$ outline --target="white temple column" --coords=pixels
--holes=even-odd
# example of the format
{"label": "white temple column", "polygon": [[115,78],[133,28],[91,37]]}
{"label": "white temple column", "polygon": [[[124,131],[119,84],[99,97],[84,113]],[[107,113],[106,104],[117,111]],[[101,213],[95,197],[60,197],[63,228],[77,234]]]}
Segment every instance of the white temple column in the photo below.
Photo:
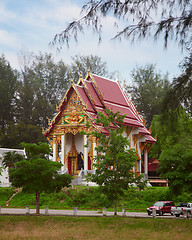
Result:
{"label": "white temple column", "polygon": [[65,155],[65,135],[64,133],[61,137],[61,163],[63,164],[62,169],[63,172],[65,169],[65,165],[64,161]]}
{"label": "white temple column", "polygon": [[138,164],[140,164],[139,168],[140,172],[141,175],[142,171],[142,163],[140,159],[140,163]]}
{"label": "white temple column", "polygon": [[53,136],[53,161],[56,161],[56,153],[57,155],[56,146],[57,148],[56,143],[56,138],[57,137]]}
{"label": "white temple column", "polygon": [[148,177],[148,154],[146,149],[144,152],[144,173],[147,174]]}
{"label": "white temple column", "polygon": [[[85,175],[87,173],[88,167],[88,147],[86,147],[84,146],[84,167]],[[88,142],[87,135],[84,135],[84,145],[88,145],[87,144]]]}
{"label": "white temple column", "polygon": [[[96,146],[96,139],[94,136],[93,141],[93,164],[96,164],[97,151],[95,150]],[[94,165],[93,168],[94,172],[96,169],[96,168]]]}

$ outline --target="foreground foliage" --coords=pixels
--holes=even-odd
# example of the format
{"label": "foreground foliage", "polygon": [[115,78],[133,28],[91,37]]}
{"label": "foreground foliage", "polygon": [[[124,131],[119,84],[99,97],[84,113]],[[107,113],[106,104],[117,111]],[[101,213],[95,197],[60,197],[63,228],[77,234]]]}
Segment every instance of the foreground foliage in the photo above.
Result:
{"label": "foreground foliage", "polygon": [[16,187],[22,187],[24,192],[31,193],[36,193],[36,213],[39,214],[39,210],[40,206],[39,207],[40,194],[43,192],[52,192],[61,190],[62,187],[67,186],[71,183],[71,179],[72,179],[70,175],[62,174],[61,176],[58,172],[63,164],[51,161],[47,159],[46,155],[50,153],[49,145],[45,143],[33,144],[29,144],[25,143],[23,146],[27,153],[27,159],[23,159],[22,161],[15,163],[15,168],[10,169],[10,176],[12,181],[12,185]]}
{"label": "foreground foliage", "polygon": [[192,230],[191,229],[191,221],[187,221],[183,219],[141,219],[133,218],[111,217],[97,217],[93,218],[87,217],[64,217],[42,216],[38,217],[30,216],[0,216],[0,230],[1,232],[0,239],[4,240],[5,239],[60,239],[75,240],[84,239],[82,240],[91,239],[103,239],[128,240],[126,239],[142,240],[149,239],[147,240],[158,239],[164,240],[175,239],[181,239],[186,240],[191,239]]}
{"label": "foreground foliage", "polygon": [[77,41],[80,33],[84,33],[85,29],[91,29],[98,34],[99,42],[102,38],[102,31],[104,28],[104,19],[111,16],[111,25],[114,25],[114,29],[113,38],[123,39],[124,38],[133,41],[135,41],[152,37],[156,40],[163,36],[164,46],[167,47],[168,41],[174,39],[182,47],[186,46],[191,40],[191,26],[192,17],[191,12],[192,8],[191,1],[187,0],[144,0],[132,1],[128,0],[124,1],[118,0],[86,0],[81,11],[84,15],[80,18],[69,23],[67,27],[60,33],[56,34],[52,42],[54,44],[61,45],[65,44],[69,45],[69,42],[74,40]]}
{"label": "foreground foliage", "polygon": [[98,154],[94,159],[95,174],[90,175],[89,179],[99,185],[101,191],[110,201],[114,202],[114,215],[117,215],[117,211],[116,207],[118,199],[124,194],[124,190],[128,190],[131,184],[141,179],[141,175],[140,177],[135,176],[132,170],[135,165],[137,158],[135,150],[129,148],[129,142],[127,138],[123,136],[125,129],[123,124],[123,120],[126,115],[120,115],[120,112],[113,113],[111,110],[106,109],[107,116],[101,112],[98,113],[98,119],[94,119],[97,126],[103,126],[106,131],[107,129],[107,134],[103,132],[93,131],[90,134],[94,136],[97,140],[98,146],[95,148]]}

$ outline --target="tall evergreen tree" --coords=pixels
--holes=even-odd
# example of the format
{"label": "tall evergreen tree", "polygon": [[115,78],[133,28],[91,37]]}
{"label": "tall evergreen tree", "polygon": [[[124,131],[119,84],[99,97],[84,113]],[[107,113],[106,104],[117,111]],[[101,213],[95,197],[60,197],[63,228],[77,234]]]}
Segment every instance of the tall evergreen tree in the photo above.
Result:
{"label": "tall evergreen tree", "polygon": [[108,72],[107,63],[102,61],[102,60],[100,57],[92,55],[85,56],[81,55],[77,55],[74,57],[72,57],[72,61],[69,67],[70,67],[71,73],[73,77],[76,81],[79,79],[79,75],[82,74],[83,77],[87,77],[86,76],[89,69],[92,73],[105,77],[113,77],[114,73],[110,73]]}
{"label": "tall evergreen tree", "polygon": [[180,65],[182,71],[179,77],[174,79],[170,89],[167,94],[165,99],[164,100],[164,110],[165,118],[171,108],[173,110],[181,107],[185,107],[188,112],[192,117],[192,52],[191,52],[188,57],[185,58]]}
{"label": "tall evergreen tree", "polygon": [[16,93],[17,80],[17,76],[16,71],[15,71],[11,68],[10,64],[6,59],[4,55],[3,54],[0,58],[0,129],[3,133],[5,132],[5,128],[9,122],[14,120],[14,109]]}
{"label": "tall evergreen tree", "polygon": [[133,85],[131,86],[127,86],[126,88],[129,93],[132,94],[132,99],[137,108],[139,112],[139,113],[143,115],[145,119],[147,127],[150,127],[153,116],[161,114],[162,110],[162,103],[165,96],[170,87],[170,84],[168,80],[168,74],[162,75],[163,74],[157,72],[155,65],[151,64],[143,67],[138,67],[134,69],[131,73],[131,76],[133,81]]}

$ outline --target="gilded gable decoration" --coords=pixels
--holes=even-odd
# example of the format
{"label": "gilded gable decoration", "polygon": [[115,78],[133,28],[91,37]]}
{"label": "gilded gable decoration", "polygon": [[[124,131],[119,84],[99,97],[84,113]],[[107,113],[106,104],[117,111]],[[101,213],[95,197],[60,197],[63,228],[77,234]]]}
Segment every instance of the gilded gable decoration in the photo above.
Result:
{"label": "gilded gable decoration", "polygon": [[73,107],[71,112],[70,114],[65,116],[64,119],[64,123],[67,124],[76,124],[83,123],[84,121],[84,116],[79,114],[76,109],[77,108]]}
{"label": "gilded gable decoration", "polygon": [[79,97],[75,91],[74,91],[68,100],[68,102],[67,103],[64,111],[70,112],[71,111],[75,108],[77,111],[82,111],[83,109],[83,105]]}

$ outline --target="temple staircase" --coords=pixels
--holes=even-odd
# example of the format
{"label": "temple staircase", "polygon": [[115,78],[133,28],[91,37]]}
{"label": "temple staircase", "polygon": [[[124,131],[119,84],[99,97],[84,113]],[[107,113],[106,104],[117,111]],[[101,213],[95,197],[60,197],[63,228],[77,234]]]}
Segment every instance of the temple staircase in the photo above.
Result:
{"label": "temple staircase", "polygon": [[89,174],[89,173],[94,174],[94,170],[86,170],[88,171],[81,169],[78,175],[79,176],[74,176],[73,180],[72,181],[71,185],[75,185],[90,186],[99,186],[96,183],[92,182],[87,182],[86,178],[84,177]]}

